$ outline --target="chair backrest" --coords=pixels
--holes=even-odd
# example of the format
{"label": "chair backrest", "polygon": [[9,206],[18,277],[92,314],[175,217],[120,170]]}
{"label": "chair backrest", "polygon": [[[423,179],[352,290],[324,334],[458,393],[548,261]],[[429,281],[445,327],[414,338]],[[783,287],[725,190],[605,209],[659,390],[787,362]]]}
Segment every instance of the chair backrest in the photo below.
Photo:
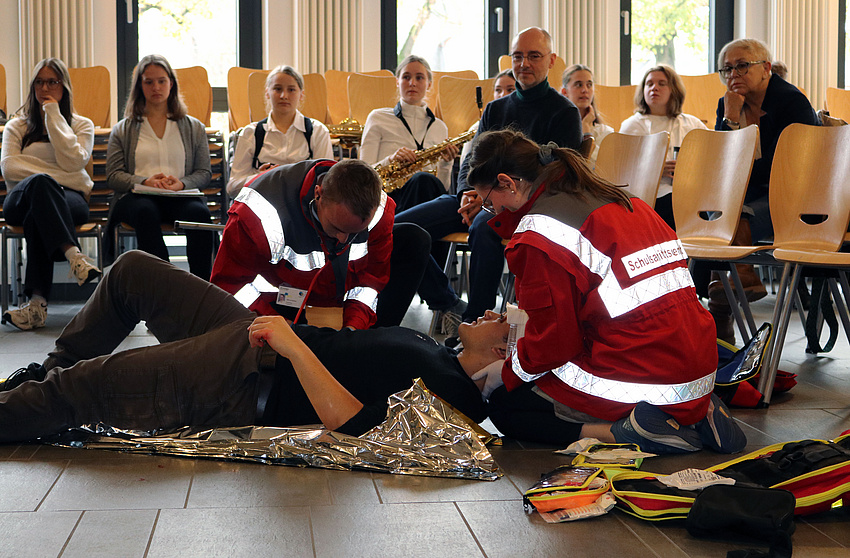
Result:
{"label": "chair backrest", "polygon": [[686,93],[683,105],[682,112],[693,115],[701,120],[709,129],[713,128],[719,99],[725,95],[726,88],[717,73],[692,76],[681,75]]}
{"label": "chair backrest", "polygon": [[227,95],[228,105],[229,127],[230,131],[232,132],[250,123],[249,99],[248,94],[248,81],[250,74],[260,70],[242,67],[232,67],[228,70],[227,79]]}
{"label": "chair backrest", "polygon": [[683,241],[720,246],[729,246],[736,232],[751,171],[758,139],[758,130],[756,126],[748,126],[736,131],[693,130],[685,136],[677,159],[673,182],[673,208],[677,234]]}
{"label": "chair backrest", "polygon": [[4,66],[0,63],[0,109],[8,116],[7,102],[6,83],[6,72]]}
{"label": "chair backrest", "polygon": [[623,121],[635,113],[634,101],[635,85],[615,86],[606,86],[597,84],[594,88],[595,93],[594,96],[597,108],[608,125],[618,131]]}
{"label": "chair backrest", "polygon": [[189,115],[196,118],[209,127],[211,123],[210,119],[212,111],[212,90],[206,69],[200,66],[194,66],[186,68],[179,68],[174,70],[178,80],[181,93],[186,104]]}
{"label": "chair backrest", "polygon": [[[328,97],[328,109],[331,120],[333,124],[337,124],[350,116],[348,81],[348,77],[354,72],[350,72],[335,70],[326,70],[324,74],[326,82]],[[376,70],[378,71],[360,72],[363,74],[377,76],[393,76],[393,73],[388,70]],[[366,123],[358,121],[361,125]]]}
{"label": "chair backrest", "polygon": [[500,56],[498,60],[499,68],[499,72],[512,68],[512,64],[511,57],[506,54]]}
{"label": "chair backrest", "polygon": [[440,81],[443,77],[450,76],[452,77],[477,80],[479,76],[474,70],[463,70],[461,71],[444,72],[442,71],[432,71],[432,84],[426,96],[426,101],[429,107],[431,107],[437,117],[443,119],[439,99],[440,85]]}
{"label": "chair backrest", "polygon": [[837,251],[842,244],[850,221],[850,196],[847,192],[847,187],[850,182],[850,126],[822,127],[795,123],[788,126],[781,134],[776,149],[772,166],[769,193],[771,219],[774,226],[774,244],[789,249],[814,249]]}
{"label": "chair backrest", "polygon": [[110,127],[111,89],[109,70],[103,66],[94,66],[82,68],[68,68],[73,94],[75,112],[92,120],[95,126],[106,128]]}
{"label": "chair backrest", "polygon": [[850,91],[832,87],[828,87],[826,93],[826,107],[829,112],[830,116],[850,122]]}
{"label": "chair backrest", "polygon": [[615,132],[608,135],[602,140],[597,157],[595,169],[597,174],[615,184],[626,185],[630,192],[639,197],[653,208],[668,148],[669,134],[665,132],[642,136],[633,136]]}
{"label": "chair backrest", "polygon": [[265,84],[269,71],[262,70],[252,72],[249,76],[247,81],[249,116],[249,122],[255,122],[260,120],[267,116],[267,112],[265,94]]}
{"label": "chair backrest", "polygon": [[328,109],[327,88],[324,76],[318,73],[303,74],[304,82],[304,100],[299,110],[307,117],[315,119],[327,124],[329,121]]}
{"label": "chair backrest", "polygon": [[375,109],[394,106],[398,100],[398,90],[396,80],[393,76],[376,76],[354,73],[348,77],[348,95],[350,116],[360,124],[364,124],[370,112]]}
{"label": "chair backrest", "polygon": [[480,120],[480,115],[476,100],[476,87],[481,87],[483,107],[493,99],[494,79],[481,80],[475,79],[467,79],[450,76],[442,76],[440,80],[440,95],[438,102],[441,109],[442,119],[447,124],[449,137],[454,137],[468,130],[472,124]]}

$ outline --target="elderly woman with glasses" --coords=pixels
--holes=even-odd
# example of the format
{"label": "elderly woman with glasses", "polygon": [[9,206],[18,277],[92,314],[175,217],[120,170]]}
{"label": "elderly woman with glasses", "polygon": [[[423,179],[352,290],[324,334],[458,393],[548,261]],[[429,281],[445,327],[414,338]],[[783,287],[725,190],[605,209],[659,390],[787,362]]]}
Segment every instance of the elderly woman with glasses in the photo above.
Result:
{"label": "elderly woman with glasses", "polygon": [[[819,125],[818,117],[808,100],[797,88],[771,72],[771,54],[765,44],[755,39],[739,39],[724,45],[718,56],[718,71],[727,88],[725,95],[719,99],[715,129],[729,131],[755,124],[759,127],[760,146],[752,171],[745,198],[745,205],[734,243],[742,246],[772,236],[773,232],[768,203],[768,188],[773,157],[780,134],[789,125],[796,122],[811,125]],[[719,338],[734,341],[731,313],[721,284],[717,281],[709,284],[709,308],[717,322]],[[737,266],[748,300],[756,300],[765,296],[766,291],[751,266]]]}

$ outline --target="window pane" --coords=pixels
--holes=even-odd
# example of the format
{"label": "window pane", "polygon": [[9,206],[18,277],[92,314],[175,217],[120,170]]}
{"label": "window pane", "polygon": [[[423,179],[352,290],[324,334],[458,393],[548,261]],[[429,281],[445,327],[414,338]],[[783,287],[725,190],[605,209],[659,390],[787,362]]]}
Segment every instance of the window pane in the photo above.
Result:
{"label": "window pane", "polygon": [[664,63],[674,67],[678,73],[685,75],[699,75],[709,73],[709,0],[674,1],[670,0],[632,0],[631,25],[632,56],[631,65],[631,83],[639,83],[647,69],[657,64]]}
{"label": "window pane", "polygon": [[410,53],[424,57],[435,71],[475,70],[480,77],[484,77],[486,54],[485,39],[486,29],[485,18],[486,2],[482,0],[477,1],[437,0],[397,0],[397,50],[399,62]]}
{"label": "window pane", "polygon": [[174,68],[202,66],[207,70],[212,87],[225,87],[227,70],[237,64],[237,25],[238,17],[236,0],[139,0],[139,57],[149,54],[163,54]]}

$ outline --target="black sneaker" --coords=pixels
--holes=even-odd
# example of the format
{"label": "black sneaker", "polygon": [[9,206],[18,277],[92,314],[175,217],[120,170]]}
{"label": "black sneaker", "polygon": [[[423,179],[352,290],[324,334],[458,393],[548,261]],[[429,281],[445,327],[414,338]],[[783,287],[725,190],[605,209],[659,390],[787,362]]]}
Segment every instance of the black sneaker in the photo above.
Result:
{"label": "black sneaker", "polygon": [[645,451],[658,454],[681,453],[693,452],[702,449],[703,445],[699,434],[692,428],[682,426],[672,417],[659,408],[645,402],[639,402],[633,410],[630,416],[613,423],[611,431],[618,443],[636,443]]}
{"label": "black sneaker", "polygon": [[742,451],[747,443],[746,436],[731,415],[727,407],[718,396],[712,393],[708,411],[706,417],[696,424],[695,428],[704,445],[720,453],[736,453]]}
{"label": "black sneaker", "polygon": [[12,373],[7,379],[0,384],[0,391],[8,391],[13,389],[25,382],[30,380],[39,381],[43,381],[47,372],[40,363],[32,362],[25,368],[21,368]]}

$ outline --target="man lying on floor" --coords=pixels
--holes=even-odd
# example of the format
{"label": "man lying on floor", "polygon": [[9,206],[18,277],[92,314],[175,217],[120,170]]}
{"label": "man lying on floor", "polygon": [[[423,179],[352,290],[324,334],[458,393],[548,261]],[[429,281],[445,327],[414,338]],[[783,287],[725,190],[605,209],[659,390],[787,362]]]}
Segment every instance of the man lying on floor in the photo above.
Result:
{"label": "man lying on floor", "polygon": [[[189,426],[203,427],[257,425],[286,426],[321,423],[329,429],[356,436],[381,423],[386,418],[387,396],[410,387],[413,379],[419,377],[429,389],[477,423],[486,418],[486,405],[481,395],[487,366],[503,362],[509,325],[494,312],[458,330],[464,348],[459,352],[440,345],[422,333],[399,327],[340,331],[304,325],[290,326],[281,316],[256,316],[225,291],[145,252],[134,251],[123,254],[100,282],[91,298],[65,328],[43,365],[33,363],[6,381],[0,394],[0,442],[25,441],[83,425],[102,423],[123,429],[152,430]],[[110,354],[142,320],[161,344]],[[615,441],[609,430],[592,424],[592,434],[604,441]],[[589,435],[580,425],[575,434]]]}

